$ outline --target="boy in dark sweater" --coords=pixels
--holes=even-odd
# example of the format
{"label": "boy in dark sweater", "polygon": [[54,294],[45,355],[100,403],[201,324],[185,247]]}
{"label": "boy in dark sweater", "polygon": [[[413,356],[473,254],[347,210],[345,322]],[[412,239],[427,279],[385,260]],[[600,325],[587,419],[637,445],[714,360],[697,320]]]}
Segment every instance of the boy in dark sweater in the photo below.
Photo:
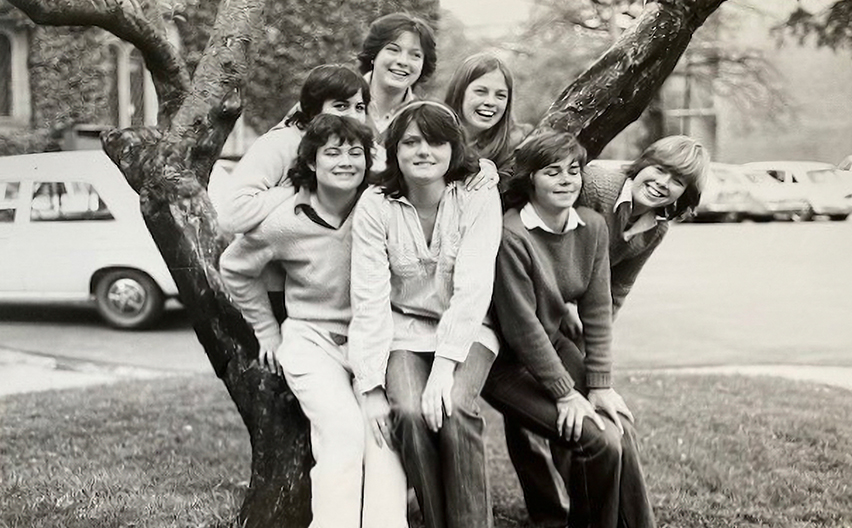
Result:
{"label": "boy in dark sweater", "polygon": [[[590,208],[603,216],[608,230],[611,292],[614,319],[620,309],[644,265],[662,241],[669,228],[669,222],[685,214],[698,205],[710,159],[707,152],[699,142],[687,136],[676,135],[660,139],[645,149],[637,159],[622,171],[609,171],[596,167],[586,167],[583,172],[583,185],[576,205]],[[564,485],[555,473],[569,473],[570,455],[557,446],[551,449],[546,440],[531,433],[508,421],[506,425],[507,443],[523,489],[530,517],[541,526],[564,526],[568,519],[569,503]],[[567,335],[576,335],[582,325],[574,312],[562,322]]]}
{"label": "boy in dark sweater", "polygon": [[[507,350],[495,362],[482,395],[501,412],[516,432],[519,425],[543,436],[571,454],[570,474],[560,474],[571,490],[571,526],[616,527],[620,520],[627,520],[629,526],[655,526],[632,431],[632,415],[620,396],[611,387],[611,352],[612,302],[610,288],[609,242],[607,224],[601,216],[589,208],[573,208],[582,186],[581,169],[585,162],[585,151],[571,134],[546,131],[528,140],[516,152],[514,173],[504,198],[509,209],[504,218],[503,236],[497,262],[493,305]],[[582,324],[582,336],[567,336],[562,323],[569,314],[568,304],[576,304]]]}

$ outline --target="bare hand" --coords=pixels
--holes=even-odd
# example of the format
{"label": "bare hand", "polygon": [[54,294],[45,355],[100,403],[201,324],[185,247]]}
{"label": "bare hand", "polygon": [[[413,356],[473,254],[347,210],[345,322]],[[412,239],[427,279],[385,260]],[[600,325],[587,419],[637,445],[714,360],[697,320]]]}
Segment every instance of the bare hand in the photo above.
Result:
{"label": "bare hand", "polygon": [[566,306],[566,313],[561,321],[560,330],[565,336],[572,340],[576,340],[582,337],[583,327],[576,304],[568,303]]}
{"label": "bare hand", "polygon": [[376,442],[380,448],[383,444],[383,439],[392,450],[393,444],[389,423],[390,415],[390,407],[385,392],[382,388],[378,387],[366,393],[362,405],[366,419]]}
{"label": "bare hand", "polygon": [[479,158],[480,171],[474,175],[469,176],[465,182],[467,190],[479,190],[482,188],[490,189],[496,186],[499,182],[499,176],[496,165],[490,160],[485,158]]}
{"label": "bare hand", "polygon": [[624,428],[618,415],[621,414],[633,424],[634,417],[621,396],[611,387],[606,389],[593,389],[589,391],[589,402],[597,409],[611,418],[623,435],[624,433]]}
{"label": "bare hand", "polygon": [[556,403],[558,412],[557,423],[557,431],[567,440],[579,441],[582,434],[583,420],[588,417],[602,432],[605,427],[604,422],[596,412],[591,403],[577,391],[572,390],[569,394],[558,399]]}
{"label": "bare hand", "polygon": [[283,369],[278,361],[276,357],[276,351],[281,345],[282,339],[279,333],[273,338],[263,339],[258,339],[259,343],[259,350],[258,361],[261,367],[266,369],[270,373],[283,376]]}
{"label": "bare hand", "polygon": [[421,409],[428,426],[433,432],[439,431],[443,422],[443,414],[445,411],[448,417],[452,415],[452,404],[451,395],[454,379],[454,372],[457,362],[441,357],[435,357],[432,368],[421,398]]}

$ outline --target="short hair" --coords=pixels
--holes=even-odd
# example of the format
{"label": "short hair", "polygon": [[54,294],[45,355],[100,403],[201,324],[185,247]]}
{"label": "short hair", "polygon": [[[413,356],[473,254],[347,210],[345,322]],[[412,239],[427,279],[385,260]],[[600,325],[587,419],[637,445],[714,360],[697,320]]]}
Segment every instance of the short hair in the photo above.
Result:
{"label": "short hair", "polygon": [[504,209],[520,208],[527,204],[534,192],[533,175],[537,171],[570,156],[577,160],[580,165],[581,169],[585,167],[587,159],[587,151],[573,134],[548,128],[534,132],[515,150],[513,158],[513,172],[507,182],[503,197]]}
{"label": "short hair", "polygon": [[316,164],[317,152],[332,138],[337,138],[340,144],[347,143],[363,146],[365,155],[365,176],[359,188],[364,189],[367,185],[366,176],[370,171],[372,163],[371,153],[373,144],[372,133],[367,126],[349,117],[327,114],[321,114],[312,121],[307,128],[298,148],[298,153],[293,167],[289,169],[288,176],[298,192],[303,186],[314,192],[317,188],[317,179],[315,169],[310,167]]}
{"label": "short hair", "polygon": [[351,98],[360,91],[366,107],[370,102],[370,87],[363,77],[348,67],[340,64],[323,64],[312,69],[303,83],[300,94],[299,107],[285,124],[304,129],[312,119],[321,113],[325,102],[331,100],[343,100]]}
{"label": "short hair", "polygon": [[391,122],[386,132],[385,145],[387,156],[386,168],[378,176],[379,184],[384,194],[397,198],[407,195],[408,190],[398,162],[398,145],[410,124],[416,123],[425,140],[431,144],[449,143],[452,151],[449,167],[444,176],[445,184],[460,180],[477,171],[477,161],[467,146],[465,133],[455,112],[441,102],[428,100],[419,100],[407,104],[401,108]]}
{"label": "short hair", "polygon": [[480,157],[492,160],[498,167],[507,162],[511,154],[511,135],[513,123],[512,109],[513,97],[513,77],[508,67],[502,60],[490,53],[479,53],[469,57],[456,69],[450,82],[446,94],[445,103],[455,110],[463,118],[462,112],[465,93],[468,86],[475,80],[492,71],[499,71],[504,77],[508,90],[508,97],[505,111],[499,122],[476,138],[469,138],[473,147]]}
{"label": "short hair", "polygon": [[415,86],[431,77],[436,68],[437,60],[436,41],[434,32],[426,21],[418,17],[402,12],[396,12],[381,17],[375,20],[370,24],[367,35],[363,41],[362,48],[357,57],[359,62],[359,68],[362,74],[372,71],[374,59],[383,48],[406,31],[418,35],[424,55],[423,64],[419,78],[412,84]]}
{"label": "short hair", "polygon": [[627,177],[632,179],[642,170],[649,166],[658,166],[671,173],[686,180],[686,187],[682,196],[673,204],[665,208],[663,215],[669,220],[679,217],[693,209],[698,205],[706,179],[710,161],[709,155],[705,148],[696,140],[687,136],[679,135],[673,135],[658,140],[645,149],[640,155],[626,170]]}

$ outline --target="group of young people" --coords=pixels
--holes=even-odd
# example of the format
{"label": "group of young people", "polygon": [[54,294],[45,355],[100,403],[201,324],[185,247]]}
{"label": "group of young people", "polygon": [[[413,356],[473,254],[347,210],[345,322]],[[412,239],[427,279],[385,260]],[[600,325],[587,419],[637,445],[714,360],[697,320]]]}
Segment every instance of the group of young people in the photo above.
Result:
{"label": "group of young people", "polygon": [[639,458],[631,412],[612,386],[611,329],[615,315],[645,262],[666,233],[669,222],[697,205],[709,157],[699,143],[679,135],[653,143],[625,172],[609,173],[586,168],[586,152],[573,135],[553,130],[536,131],[529,137],[512,121],[513,83],[511,73],[500,59],[483,53],[469,58],[455,72],[443,102],[419,99],[412,90],[434,72],[437,58],[433,30],[420,18],[396,12],[373,21],[358,57],[360,74],[340,65],[320,65],[307,76],[297,106],[284,121],[259,138],[213,196],[221,227],[238,234],[220,259],[221,275],[232,297],[257,334],[260,364],[284,377],[311,423],[313,528],[407,528],[407,488],[413,487],[427,527],[477,528],[493,526],[484,437],[485,424],[476,401],[481,396],[504,415],[508,449],[520,479],[531,518],[541,526],[646,527],[655,525]]}

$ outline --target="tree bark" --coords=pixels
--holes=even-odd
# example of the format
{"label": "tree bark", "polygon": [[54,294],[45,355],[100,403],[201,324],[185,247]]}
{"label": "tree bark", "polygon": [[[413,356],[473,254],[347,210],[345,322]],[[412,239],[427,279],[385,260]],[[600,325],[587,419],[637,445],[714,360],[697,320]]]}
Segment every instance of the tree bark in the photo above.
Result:
{"label": "tree bark", "polygon": [[[227,298],[218,271],[218,258],[225,244],[205,190],[210,171],[242,107],[242,93],[248,76],[250,50],[258,38],[264,0],[222,0],[211,39],[190,85],[185,68],[166,40],[152,0],[9,0],[39,24],[96,25],[130,41],[140,49],[158,85],[163,118],[157,128],[137,128],[110,131],[103,138],[104,149],[140,196],[140,205],[148,227],[173,276],[196,333],[217,375],[222,379],[249,432],[252,450],[251,483],[240,512],[240,524],[247,527],[283,526],[295,528],[307,526],[310,520],[310,492],[308,474],[312,462],[308,442],[308,423],[284,381],[257,366],[257,344],[251,329]],[[649,5],[634,28],[626,32],[607,53],[564,91],[541,123],[577,133],[593,154],[638,116],[674,66],[694,31],[723,0],[664,0]]]}
{"label": "tree bark", "polygon": [[538,125],[564,130],[577,135],[593,159],[621,131],[640,116],[674,68],[690,41],[693,34],[725,0],[660,0],[648,3],[638,21],[620,36],[610,49],[562,92]]}

